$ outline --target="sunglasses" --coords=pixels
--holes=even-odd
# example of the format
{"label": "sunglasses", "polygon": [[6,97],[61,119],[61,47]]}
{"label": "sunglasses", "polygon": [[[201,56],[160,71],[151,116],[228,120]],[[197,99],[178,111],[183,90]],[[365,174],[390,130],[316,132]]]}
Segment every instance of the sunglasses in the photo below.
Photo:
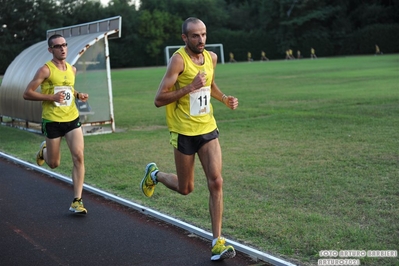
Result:
{"label": "sunglasses", "polygon": [[51,48],[60,49],[62,46],[62,48],[66,48],[67,47],[67,43],[62,43],[64,44],[60,44],[52,45]]}

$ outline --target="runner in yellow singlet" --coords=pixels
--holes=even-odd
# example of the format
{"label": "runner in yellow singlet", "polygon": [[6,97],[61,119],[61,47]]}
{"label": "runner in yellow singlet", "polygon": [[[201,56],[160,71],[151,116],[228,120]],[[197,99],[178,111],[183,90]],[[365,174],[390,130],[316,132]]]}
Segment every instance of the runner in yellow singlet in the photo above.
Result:
{"label": "runner in yellow singlet", "polygon": [[315,49],[313,48],[311,48],[311,59],[317,59],[317,57],[315,53]]}
{"label": "runner in yellow singlet", "polygon": [[230,63],[234,63],[237,61],[234,59],[234,55],[231,51],[229,54],[230,59],[229,61]]}
{"label": "runner in yellow singlet", "polygon": [[376,43],[375,46],[375,55],[382,55],[383,54],[380,49],[378,45]]}
{"label": "runner in yellow singlet", "polygon": [[185,46],[176,51],[172,57],[169,65],[157,91],[154,102],[157,107],[166,106],[166,119],[170,134],[170,142],[173,147],[176,170],[177,174],[167,173],[159,171],[155,163],[149,163],[145,169],[145,174],[141,182],[141,188],[145,196],[149,197],[153,195],[156,183],[161,183],[170,189],[184,195],[191,193],[194,189],[194,162],[197,153],[202,164],[207,180],[207,185],[210,193],[209,202],[213,239],[211,260],[221,260],[234,257],[236,253],[234,247],[225,244],[225,240],[221,235],[223,204],[222,153],[218,138],[219,134],[212,107],[211,98],[218,100],[227,107],[233,110],[237,108],[238,104],[237,98],[225,95],[216,84],[214,78],[214,72],[217,62],[217,55],[212,52],[208,52],[205,48],[207,33],[205,24],[199,19],[191,17],[182,24],[182,36]]}
{"label": "runner in yellow singlet", "polygon": [[[79,113],[75,103],[75,98],[85,102],[88,100],[89,94],[77,92],[74,88],[76,68],[66,62],[67,52],[67,43],[63,36],[56,34],[48,38],[48,50],[53,56],[52,60],[45,63],[45,65],[39,68],[34,77],[27,87],[23,96],[25,100],[38,101],[42,101],[42,131],[45,136],[45,140],[41,143],[40,148],[36,155],[37,164],[41,166],[46,162],[49,167],[53,169],[60,165],[60,147],[62,137],[65,137],[68,146],[71,153],[73,162],[72,177],[74,189],[74,197],[69,210],[75,213],[86,214],[88,210],[83,206],[82,193],[85,173],[84,158],[84,141],[79,118]],[[41,92],[36,91],[40,85]],[[43,204],[48,204],[45,198]]]}
{"label": "runner in yellow singlet", "polygon": [[270,60],[266,57],[266,53],[263,51],[261,51],[261,61],[268,61]]}
{"label": "runner in yellow singlet", "polygon": [[248,62],[252,62],[253,61],[251,52],[248,52],[247,54],[247,58]]}

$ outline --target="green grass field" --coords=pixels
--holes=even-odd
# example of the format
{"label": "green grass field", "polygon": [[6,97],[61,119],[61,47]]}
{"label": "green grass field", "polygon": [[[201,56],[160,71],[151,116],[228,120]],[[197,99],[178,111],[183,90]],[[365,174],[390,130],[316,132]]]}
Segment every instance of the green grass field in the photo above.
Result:
{"label": "green grass field", "polygon": [[[225,93],[238,97],[240,105],[234,112],[213,100],[223,153],[223,166],[225,205],[223,233],[227,237],[303,265],[316,265],[320,250],[398,250],[399,240],[399,55],[385,55],[286,61],[274,61],[217,65],[216,82]],[[156,108],[153,103],[154,96],[166,68],[116,70],[112,71],[115,118],[118,133],[85,137],[86,183],[162,212],[210,231],[207,185],[200,164],[197,159],[195,191],[187,196],[180,196],[159,184],[152,199],[146,199],[138,188],[146,165],[154,160],[162,171],[174,172],[173,151],[168,142],[169,134],[165,125],[164,108]],[[33,163],[35,155],[43,136],[4,126],[0,130],[0,151]],[[398,258],[366,258],[360,258],[361,265],[399,265]],[[63,141],[62,163],[57,172],[70,176],[71,158]]]}

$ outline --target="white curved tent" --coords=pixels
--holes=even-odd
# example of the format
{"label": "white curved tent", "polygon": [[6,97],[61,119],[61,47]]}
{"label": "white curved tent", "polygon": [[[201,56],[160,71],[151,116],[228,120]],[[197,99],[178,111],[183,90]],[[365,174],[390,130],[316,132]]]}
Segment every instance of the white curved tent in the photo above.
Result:
{"label": "white curved tent", "polygon": [[[90,94],[88,104],[78,102],[78,107],[83,127],[110,124],[112,133],[115,131],[115,124],[113,112],[112,91],[112,87],[109,58],[108,41],[109,38],[119,38],[121,34],[121,16],[111,18],[79,25],[56,29],[47,31],[47,38],[54,34],[62,34],[68,43],[68,52],[67,61],[78,69],[75,82],[75,89]],[[37,70],[46,62],[52,59],[52,54],[47,51],[47,40],[41,42],[37,43],[26,49],[14,59],[5,72],[0,89],[0,118],[7,117],[12,119],[12,121],[23,121],[28,129],[30,123],[41,123],[41,102],[24,100],[22,96],[28,84],[35,74]],[[86,130],[85,134],[90,134],[90,130]]]}

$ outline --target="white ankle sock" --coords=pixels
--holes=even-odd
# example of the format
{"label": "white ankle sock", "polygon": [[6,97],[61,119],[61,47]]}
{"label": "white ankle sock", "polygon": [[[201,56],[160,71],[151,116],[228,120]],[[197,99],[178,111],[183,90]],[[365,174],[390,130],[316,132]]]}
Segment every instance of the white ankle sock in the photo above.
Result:
{"label": "white ankle sock", "polygon": [[153,181],[156,183],[158,182],[157,179],[156,174],[160,171],[158,170],[151,172],[151,174],[150,174]]}
{"label": "white ankle sock", "polygon": [[214,238],[216,239],[213,239],[212,243],[212,247],[215,246],[216,242],[217,242],[218,238]]}

